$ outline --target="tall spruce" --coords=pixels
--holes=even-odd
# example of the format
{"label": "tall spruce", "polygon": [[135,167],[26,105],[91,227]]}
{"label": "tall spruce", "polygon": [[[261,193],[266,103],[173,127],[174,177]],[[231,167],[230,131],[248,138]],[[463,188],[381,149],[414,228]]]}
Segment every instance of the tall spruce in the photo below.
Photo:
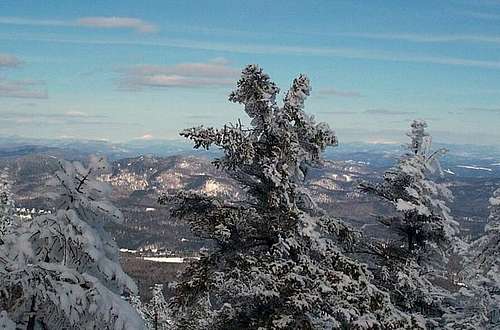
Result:
{"label": "tall spruce", "polygon": [[370,283],[371,275],[365,266],[346,256],[342,250],[355,236],[344,223],[321,212],[303,186],[309,167],[321,165],[321,156],[326,147],[337,145],[337,137],[327,124],[317,122],[304,112],[304,102],[311,90],[308,78],[302,74],[295,79],[281,106],[275,101],[280,90],[257,65],[249,65],[243,71],[236,90],[230,94],[229,101],[242,104],[251,121],[249,128],[239,123],[226,125],[220,129],[200,126],[184,130],[181,135],[192,140],[195,148],[218,147],[224,155],[213,162],[216,167],[225,171],[246,190],[246,197],[237,201],[189,193],[161,197],[160,202],[170,205],[173,214],[189,223],[196,236],[214,241],[215,247],[202,253],[200,260],[190,263],[177,284],[172,302],[175,327],[181,329],[382,329],[419,329],[417,321],[408,317],[394,308],[385,294]]}

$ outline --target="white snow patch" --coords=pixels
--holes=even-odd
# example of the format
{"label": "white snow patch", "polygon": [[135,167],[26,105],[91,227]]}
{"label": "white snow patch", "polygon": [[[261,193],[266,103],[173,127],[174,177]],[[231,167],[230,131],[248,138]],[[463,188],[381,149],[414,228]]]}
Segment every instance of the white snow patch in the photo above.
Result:
{"label": "white snow patch", "polygon": [[132,250],[124,248],[120,248],[120,250],[119,248],[120,252],[132,253],[136,253],[137,252],[136,250]]}
{"label": "white snow patch", "polygon": [[491,173],[492,169],[483,167],[475,166],[461,165],[457,165],[457,167],[468,169],[479,170],[490,171]]}
{"label": "white snow patch", "polygon": [[144,257],[143,259],[145,260],[157,262],[166,263],[182,263],[186,261],[186,260],[193,259],[199,260],[199,258],[198,257],[192,258],[172,257]]}

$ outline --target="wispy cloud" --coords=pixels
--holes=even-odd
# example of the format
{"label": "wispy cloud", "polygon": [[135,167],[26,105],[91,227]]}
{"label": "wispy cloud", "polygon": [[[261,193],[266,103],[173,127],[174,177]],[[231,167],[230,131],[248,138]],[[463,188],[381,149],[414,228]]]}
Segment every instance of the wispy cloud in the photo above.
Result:
{"label": "wispy cloud", "polygon": [[[417,43],[446,43],[461,42],[484,43],[500,44],[500,36],[496,35],[485,35],[463,34],[426,34],[404,33],[336,33],[335,36],[341,36],[358,38],[380,40],[388,40],[405,41]],[[498,15],[498,19],[500,19],[500,15]]]}
{"label": "wispy cloud", "polygon": [[25,99],[47,99],[48,95],[47,91],[43,82],[36,81],[32,80],[15,80],[0,78],[0,97],[16,98]]}
{"label": "wispy cloud", "polygon": [[61,112],[50,113],[44,112],[30,112],[10,111],[5,112],[1,112],[2,117],[5,118],[16,119],[29,117],[34,118],[43,118],[62,119],[66,119],[70,118],[75,119],[100,119],[107,118],[107,116],[101,115],[91,115],[84,112],[78,111],[69,111],[61,113]]}
{"label": "wispy cloud", "polygon": [[147,133],[143,135],[137,138],[137,139],[142,140],[150,140],[154,139],[154,135],[150,133]]}
{"label": "wispy cloud", "polygon": [[339,115],[356,115],[362,113],[358,111],[346,110],[341,110],[337,111],[333,110],[331,111],[323,111],[317,112],[317,114],[330,116],[331,114],[332,116]]}
{"label": "wispy cloud", "polygon": [[70,26],[75,24],[70,21],[54,20],[35,19],[16,17],[0,17],[0,24],[9,25],[16,25],[39,26]]}
{"label": "wispy cloud", "polygon": [[500,61],[494,60],[484,60],[452,57],[428,55],[416,55],[412,53],[404,53],[370,49],[323,47],[295,46],[283,46],[255,44],[217,43],[201,41],[180,39],[163,39],[155,41],[135,40],[117,40],[110,39],[106,40],[84,39],[57,38],[7,34],[0,34],[0,40],[18,40],[54,43],[84,44],[99,45],[128,45],[175,48],[192,49],[238,53],[255,54],[270,54],[275,55],[280,54],[308,56],[334,57],[356,59],[375,60],[393,62],[407,62],[483,68],[500,70]]}
{"label": "wispy cloud", "polygon": [[382,116],[403,115],[412,115],[417,113],[415,112],[411,112],[399,111],[384,109],[370,109],[363,111],[363,114],[373,115]]}
{"label": "wispy cloud", "polygon": [[469,17],[487,20],[500,20],[500,14],[499,14],[488,12],[468,11],[470,12],[463,12],[463,14]]}
{"label": "wispy cloud", "polygon": [[361,93],[354,91],[344,91],[331,87],[327,88],[325,88],[318,90],[318,95],[323,96],[333,96],[349,98],[357,98],[362,97]]}
{"label": "wispy cloud", "polygon": [[204,114],[190,114],[185,116],[190,119],[201,120],[206,120],[215,119],[213,118],[217,115],[215,114],[208,115]]}
{"label": "wispy cloud", "polygon": [[239,75],[239,70],[234,68],[230,67],[228,62],[222,59],[216,59],[211,61],[203,63],[183,63],[172,65],[139,65],[129,69],[122,71],[122,75],[118,82],[119,88],[127,90],[140,90],[146,87],[168,88],[171,87],[189,87],[193,88],[200,87],[214,87],[234,84],[234,78]]}
{"label": "wispy cloud", "polygon": [[470,107],[463,109],[468,112],[480,112],[494,114],[500,114],[500,108],[494,108],[476,107]]}
{"label": "wispy cloud", "polygon": [[414,115],[417,113],[412,111],[411,112],[403,111],[391,110],[380,108],[375,108],[373,109],[369,109],[361,111],[347,110],[334,111],[320,112],[317,114],[328,115],[361,115],[382,116],[393,116],[410,115]]}
{"label": "wispy cloud", "polygon": [[56,112],[37,112],[15,111],[0,111],[0,126],[4,127],[8,127],[11,125],[21,124],[35,126],[44,125],[59,126],[106,126],[110,127],[117,126],[134,126],[135,124],[131,123],[119,122],[111,120],[108,116],[100,115],[93,115],[78,111]]}
{"label": "wispy cloud", "polygon": [[492,107],[493,108],[483,107],[466,107],[459,110],[448,111],[447,113],[450,115],[470,115],[476,113],[483,113],[495,115],[497,114],[500,115],[500,108],[496,108]]}
{"label": "wispy cloud", "polygon": [[15,56],[10,54],[0,53],[0,68],[5,67],[9,68],[12,67],[18,67],[22,62],[20,59]]}
{"label": "wispy cloud", "polygon": [[140,19],[127,17],[85,17],[79,19],[76,21],[77,25],[81,26],[99,28],[105,28],[109,29],[118,28],[127,28],[135,30],[139,32],[146,33],[157,32],[157,27],[150,23],[144,21]]}
{"label": "wispy cloud", "polygon": [[86,27],[110,29],[129,29],[144,33],[156,32],[158,29],[155,25],[141,19],[130,17],[116,17],[96,16],[94,17],[84,17],[73,20],[58,20],[36,19],[16,17],[0,17],[0,24],[11,25],[43,26],[62,27]]}

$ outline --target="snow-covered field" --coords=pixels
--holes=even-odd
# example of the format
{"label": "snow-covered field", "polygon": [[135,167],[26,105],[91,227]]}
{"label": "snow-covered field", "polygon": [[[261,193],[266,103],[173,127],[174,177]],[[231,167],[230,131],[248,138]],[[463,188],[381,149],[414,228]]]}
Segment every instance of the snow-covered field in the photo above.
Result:
{"label": "snow-covered field", "polygon": [[192,258],[172,257],[143,257],[144,260],[152,261],[156,262],[167,263],[182,263],[190,259],[196,259],[198,260],[200,258]]}
{"label": "snow-covered field", "polygon": [[483,167],[475,166],[461,165],[457,165],[457,167],[468,169],[477,170],[489,171],[490,173],[492,170],[493,169]]}

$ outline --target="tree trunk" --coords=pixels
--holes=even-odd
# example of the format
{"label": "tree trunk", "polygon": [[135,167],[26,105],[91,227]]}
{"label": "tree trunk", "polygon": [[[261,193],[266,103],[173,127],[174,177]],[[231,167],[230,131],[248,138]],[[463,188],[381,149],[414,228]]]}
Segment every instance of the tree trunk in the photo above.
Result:
{"label": "tree trunk", "polygon": [[157,330],[158,330],[158,309],[155,309],[155,314],[154,325],[154,329]]}
{"label": "tree trunk", "polygon": [[413,240],[413,231],[410,231],[408,234],[408,248],[409,252],[412,252],[414,243]]}
{"label": "tree trunk", "polygon": [[26,329],[29,330],[34,330],[35,328],[36,321],[35,310],[36,297],[34,296],[32,299],[30,311],[30,314],[27,327]]}

